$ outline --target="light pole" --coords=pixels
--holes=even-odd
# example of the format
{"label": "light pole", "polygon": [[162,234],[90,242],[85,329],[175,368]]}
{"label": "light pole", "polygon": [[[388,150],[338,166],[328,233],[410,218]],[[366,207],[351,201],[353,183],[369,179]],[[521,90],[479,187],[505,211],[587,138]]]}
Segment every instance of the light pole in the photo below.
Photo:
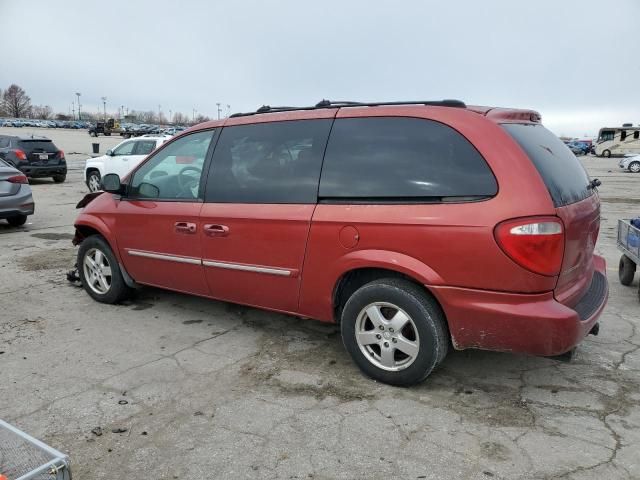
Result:
{"label": "light pole", "polygon": [[217,107],[217,116],[218,120],[220,119],[221,111],[221,107],[220,109],[221,103],[219,102],[216,103]]}
{"label": "light pole", "polygon": [[124,105],[121,105],[121,115],[120,113],[121,120],[124,119]]}
{"label": "light pole", "polygon": [[161,106],[159,103],[158,108],[158,123],[161,124],[162,124],[161,113]]}
{"label": "light pole", "polygon": [[103,97],[105,96],[101,97],[103,103],[104,113],[104,120],[106,123],[107,118],[106,117],[106,103],[107,97]]}
{"label": "light pole", "polygon": [[172,124],[173,123],[172,118],[172,111],[170,108],[169,113],[169,120],[168,118],[169,124]]}
{"label": "light pole", "polygon": [[192,112],[192,122],[195,123],[195,119],[196,109],[194,108]]}
{"label": "light pole", "polygon": [[80,99],[81,93],[77,92],[75,94],[78,98],[77,97],[78,109],[78,120],[81,120],[81,106]]}
{"label": "light pole", "polygon": [[225,116],[229,117],[230,113],[230,105],[228,104],[226,105],[227,109],[227,115]]}

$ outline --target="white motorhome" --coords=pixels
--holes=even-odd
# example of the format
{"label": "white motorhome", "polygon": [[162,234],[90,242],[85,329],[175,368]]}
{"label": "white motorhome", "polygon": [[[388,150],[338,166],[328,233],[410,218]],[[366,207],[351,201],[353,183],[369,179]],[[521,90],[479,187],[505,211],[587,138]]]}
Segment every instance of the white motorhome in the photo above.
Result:
{"label": "white motorhome", "polygon": [[609,127],[600,129],[595,148],[595,155],[600,156],[609,157],[613,155],[640,154],[640,126],[634,127],[630,124],[625,124],[621,127]]}

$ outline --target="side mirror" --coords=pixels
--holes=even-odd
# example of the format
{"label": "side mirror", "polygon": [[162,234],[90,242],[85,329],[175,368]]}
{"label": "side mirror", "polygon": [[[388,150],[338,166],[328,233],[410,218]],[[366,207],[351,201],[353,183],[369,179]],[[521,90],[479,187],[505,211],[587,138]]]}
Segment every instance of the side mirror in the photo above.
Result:
{"label": "side mirror", "polygon": [[103,191],[116,194],[120,194],[124,193],[124,187],[121,183],[119,175],[113,173],[105,175],[102,179]]}
{"label": "side mirror", "polygon": [[114,156],[114,154],[113,150],[110,149],[106,151],[106,155],[109,156]]}

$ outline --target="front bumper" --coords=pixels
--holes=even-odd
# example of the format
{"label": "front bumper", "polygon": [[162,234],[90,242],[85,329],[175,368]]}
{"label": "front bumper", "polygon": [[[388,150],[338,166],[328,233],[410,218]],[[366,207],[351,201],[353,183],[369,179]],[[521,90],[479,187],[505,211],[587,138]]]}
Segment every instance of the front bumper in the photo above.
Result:
{"label": "front bumper", "polygon": [[50,177],[54,175],[66,175],[67,171],[67,164],[50,165],[40,166],[35,166],[27,164],[20,164],[16,167],[23,173],[27,176],[33,178],[46,177]]}
{"label": "front bumper", "polygon": [[554,299],[553,292],[538,294],[521,294],[476,290],[454,287],[429,287],[440,302],[446,314],[454,347],[458,349],[474,348],[546,356],[560,355],[569,351],[579,344],[592,329],[600,316],[606,304],[608,296],[608,288],[605,259],[594,255],[594,274],[590,287],[577,304],[572,308],[565,306]]}

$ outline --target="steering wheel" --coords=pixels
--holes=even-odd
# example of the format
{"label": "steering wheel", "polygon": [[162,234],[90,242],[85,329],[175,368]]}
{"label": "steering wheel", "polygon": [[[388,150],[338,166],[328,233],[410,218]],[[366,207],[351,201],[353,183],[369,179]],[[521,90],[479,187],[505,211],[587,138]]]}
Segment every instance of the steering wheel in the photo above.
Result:
{"label": "steering wheel", "polygon": [[194,185],[199,183],[200,177],[198,176],[197,178],[191,175],[187,175],[186,172],[192,171],[200,175],[202,171],[200,168],[193,166],[187,166],[182,168],[178,174],[177,177],[178,186],[183,193],[191,189]]}

